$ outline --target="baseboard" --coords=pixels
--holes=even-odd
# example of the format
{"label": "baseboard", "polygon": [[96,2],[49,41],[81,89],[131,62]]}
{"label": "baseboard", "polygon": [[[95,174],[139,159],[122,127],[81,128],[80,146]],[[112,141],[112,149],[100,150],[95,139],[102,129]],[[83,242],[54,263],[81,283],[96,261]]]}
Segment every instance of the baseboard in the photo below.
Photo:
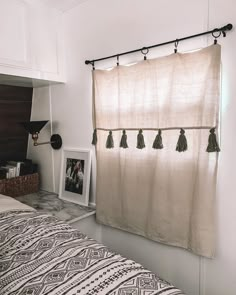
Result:
{"label": "baseboard", "polygon": [[96,203],[92,202],[89,202],[89,207],[94,208],[92,209],[96,209]]}

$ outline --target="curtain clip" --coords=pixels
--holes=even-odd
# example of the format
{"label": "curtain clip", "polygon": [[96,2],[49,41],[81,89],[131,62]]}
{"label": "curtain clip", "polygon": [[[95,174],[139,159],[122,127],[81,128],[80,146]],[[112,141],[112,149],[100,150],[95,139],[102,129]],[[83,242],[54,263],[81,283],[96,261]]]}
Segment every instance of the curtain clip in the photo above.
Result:
{"label": "curtain clip", "polygon": [[175,53],[177,53],[178,43],[179,45],[179,40],[177,38],[174,44],[175,47],[174,52]]}
{"label": "curtain clip", "polygon": [[145,47],[144,46],[141,50],[141,52],[144,56],[144,60],[148,59],[147,58],[146,56],[149,52],[149,49]]}
{"label": "curtain clip", "polygon": [[117,66],[119,66],[119,55],[117,55]]}
{"label": "curtain clip", "polygon": [[93,61],[91,62],[92,66],[92,69],[95,70],[95,62]]}

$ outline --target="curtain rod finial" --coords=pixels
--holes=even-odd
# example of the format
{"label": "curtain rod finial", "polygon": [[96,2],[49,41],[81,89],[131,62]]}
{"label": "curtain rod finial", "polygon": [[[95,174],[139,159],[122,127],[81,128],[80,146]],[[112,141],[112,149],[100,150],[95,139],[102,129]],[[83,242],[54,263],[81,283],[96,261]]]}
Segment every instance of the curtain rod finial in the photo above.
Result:
{"label": "curtain rod finial", "polygon": [[228,24],[222,28],[224,32],[225,31],[229,31],[232,30],[233,26],[230,22],[229,24]]}

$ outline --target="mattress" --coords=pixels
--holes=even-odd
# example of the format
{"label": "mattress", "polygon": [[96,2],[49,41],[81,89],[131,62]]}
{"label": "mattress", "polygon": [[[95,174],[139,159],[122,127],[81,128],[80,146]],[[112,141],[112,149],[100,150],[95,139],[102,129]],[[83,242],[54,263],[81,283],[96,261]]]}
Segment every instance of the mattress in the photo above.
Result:
{"label": "mattress", "polygon": [[5,197],[5,211],[2,206],[3,198],[0,196],[0,206],[2,209],[0,215],[0,295],[86,295],[106,294],[115,295],[152,295],[156,294],[169,295],[180,295],[184,293],[174,286],[170,284],[134,261],[126,258],[112,251],[103,245],[88,237],[84,234],[52,216],[35,211],[27,206],[23,208],[21,204],[13,204],[15,200],[9,200],[11,205],[6,205],[7,202]]}

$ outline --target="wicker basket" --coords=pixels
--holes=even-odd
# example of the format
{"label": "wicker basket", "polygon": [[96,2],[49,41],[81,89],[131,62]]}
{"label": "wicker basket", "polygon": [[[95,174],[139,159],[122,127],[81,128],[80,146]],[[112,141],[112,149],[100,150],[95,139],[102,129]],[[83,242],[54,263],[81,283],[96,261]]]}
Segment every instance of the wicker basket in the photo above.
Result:
{"label": "wicker basket", "polygon": [[33,173],[35,174],[31,174],[17,177],[9,179],[0,180],[0,193],[8,196],[15,197],[24,195],[36,192],[39,190],[39,177],[38,173]]}

